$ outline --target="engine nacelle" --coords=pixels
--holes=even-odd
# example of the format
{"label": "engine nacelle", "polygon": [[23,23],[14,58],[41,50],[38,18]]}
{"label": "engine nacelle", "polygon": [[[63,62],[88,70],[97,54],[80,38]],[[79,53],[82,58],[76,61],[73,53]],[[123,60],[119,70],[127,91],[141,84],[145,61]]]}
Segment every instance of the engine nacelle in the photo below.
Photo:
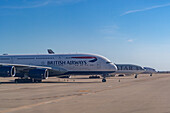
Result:
{"label": "engine nacelle", "polygon": [[14,66],[0,66],[0,77],[14,77],[16,73],[16,70]]}
{"label": "engine nacelle", "polygon": [[48,69],[31,69],[30,71],[29,69],[29,74],[27,75],[31,78],[38,79],[47,79],[49,74],[49,73]]}

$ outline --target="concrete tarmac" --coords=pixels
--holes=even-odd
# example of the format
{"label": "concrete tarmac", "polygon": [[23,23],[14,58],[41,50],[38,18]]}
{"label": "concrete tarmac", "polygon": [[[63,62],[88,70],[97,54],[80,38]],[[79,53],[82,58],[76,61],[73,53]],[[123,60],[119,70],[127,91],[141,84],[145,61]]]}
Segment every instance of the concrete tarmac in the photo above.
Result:
{"label": "concrete tarmac", "polygon": [[166,74],[156,74],[151,77],[143,74],[144,75],[139,75],[137,79],[134,78],[134,76],[122,77],[116,77],[108,78],[106,83],[102,83],[100,79],[86,79],[89,77],[83,77],[67,79],[51,78],[43,81],[43,83],[20,83],[16,84],[13,82],[14,78],[1,78],[0,89],[0,113],[170,113],[170,75]]}

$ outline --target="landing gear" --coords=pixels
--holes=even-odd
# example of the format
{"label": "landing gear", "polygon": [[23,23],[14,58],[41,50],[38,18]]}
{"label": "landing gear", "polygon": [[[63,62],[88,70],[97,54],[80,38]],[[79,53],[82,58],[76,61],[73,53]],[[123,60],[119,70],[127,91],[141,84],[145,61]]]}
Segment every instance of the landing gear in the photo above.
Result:
{"label": "landing gear", "polygon": [[106,82],[106,79],[104,78],[103,77],[102,82]]}
{"label": "landing gear", "polygon": [[152,74],[149,75],[152,76]]}
{"label": "landing gear", "polygon": [[135,77],[136,78],[139,76],[136,74]]}
{"label": "landing gear", "polygon": [[42,79],[32,79],[32,82],[37,83],[41,83],[42,81]]}
{"label": "landing gear", "polygon": [[107,78],[108,74],[103,74],[102,77],[103,77],[102,82],[106,82],[106,76]]}
{"label": "landing gear", "polygon": [[15,83],[32,83],[32,79],[15,79]]}
{"label": "landing gear", "polygon": [[34,78],[28,79],[24,79],[20,78],[22,79],[15,79],[15,83],[41,83],[42,81],[42,79],[32,79]]}

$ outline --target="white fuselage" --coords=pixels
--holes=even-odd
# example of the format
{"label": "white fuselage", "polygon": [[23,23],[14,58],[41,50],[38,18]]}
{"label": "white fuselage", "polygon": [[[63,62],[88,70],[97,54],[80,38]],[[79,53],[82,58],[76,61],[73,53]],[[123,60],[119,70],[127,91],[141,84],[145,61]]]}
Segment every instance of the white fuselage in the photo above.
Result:
{"label": "white fuselage", "polygon": [[137,65],[127,64],[116,64],[117,68],[117,72],[116,70],[115,74],[122,74],[126,75],[139,74],[145,71],[143,68],[143,67]]}
{"label": "white fuselage", "polygon": [[145,74],[153,74],[158,72],[154,69],[149,67],[144,67],[145,72],[142,73]]}
{"label": "white fuselage", "polygon": [[46,55],[1,55],[0,58],[0,63],[18,64],[29,65],[41,66],[52,67],[53,70],[56,70],[56,73],[55,71],[51,72],[52,75],[54,75],[58,74],[57,72],[60,71],[64,73],[59,73],[60,74],[95,74],[110,73],[114,72],[117,70],[116,66],[112,63],[106,58],[102,56],[91,54],[48,54]]}

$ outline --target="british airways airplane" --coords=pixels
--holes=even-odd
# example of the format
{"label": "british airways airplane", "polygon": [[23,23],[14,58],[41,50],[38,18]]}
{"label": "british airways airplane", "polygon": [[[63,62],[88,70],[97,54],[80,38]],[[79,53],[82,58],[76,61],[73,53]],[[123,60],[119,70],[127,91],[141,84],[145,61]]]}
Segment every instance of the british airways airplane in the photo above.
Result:
{"label": "british airways airplane", "polygon": [[36,55],[10,55],[4,54],[6,55],[0,55],[0,77],[17,77],[20,79],[15,79],[15,82],[25,82],[29,81],[34,82],[40,82],[43,80],[41,79],[46,79],[49,77],[57,76],[59,77],[67,75],[93,75],[99,74],[103,76],[102,82],[106,82],[106,81],[105,77],[110,73],[114,73],[117,69],[116,65],[114,65],[111,61],[104,57],[99,55],[91,54],[56,54]]}

